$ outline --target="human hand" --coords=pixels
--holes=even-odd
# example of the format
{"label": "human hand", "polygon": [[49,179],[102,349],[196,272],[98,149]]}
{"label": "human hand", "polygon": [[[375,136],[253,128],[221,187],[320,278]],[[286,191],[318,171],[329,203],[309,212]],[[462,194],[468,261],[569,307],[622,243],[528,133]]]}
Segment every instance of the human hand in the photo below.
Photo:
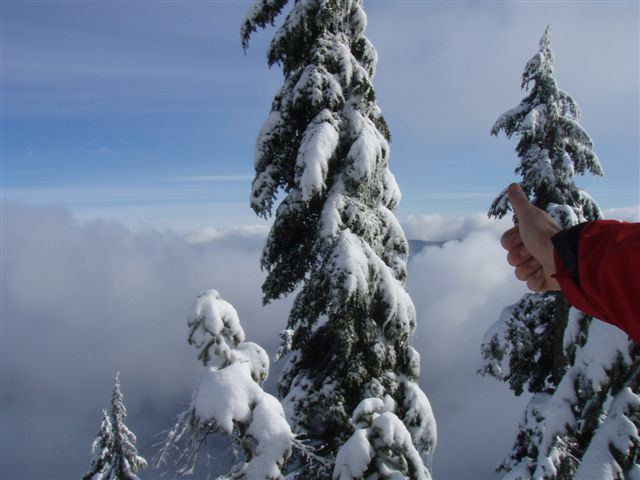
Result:
{"label": "human hand", "polygon": [[547,213],[530,203],[520,185],[511,183],[508,190],[508,197],[518,221],[517,225],[508,230],[502,235],[501,244],[508,251],[507,258],[508,263],[515,267],[515,274],[518,279],[526,282],[529,289],[535,292],[540,292],[561,289],[559,283],[551,276],[556,273],[554,261],[554,248],[550,238],[561,230],[561,229]]}

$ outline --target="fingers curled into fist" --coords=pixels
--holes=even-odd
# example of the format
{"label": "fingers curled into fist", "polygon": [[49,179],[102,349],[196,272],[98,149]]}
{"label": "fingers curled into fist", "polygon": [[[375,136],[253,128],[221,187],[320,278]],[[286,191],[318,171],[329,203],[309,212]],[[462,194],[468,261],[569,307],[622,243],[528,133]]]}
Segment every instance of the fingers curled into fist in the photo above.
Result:
{"label": "fingers curled into fist", "polygon": [[503,247],[507,252],[507,262],[515,268],[515,275],[520,281],[525,281],[529,289],[535,292],[551,290],[560,290],[559,283],[552,277],[555,273],[554,254],[551,237],[561,229],[550,216],[544,211],[531,204],[521,187],[514,183],[508,189],[509,199],[519,223],[502,234],[501,243]]}

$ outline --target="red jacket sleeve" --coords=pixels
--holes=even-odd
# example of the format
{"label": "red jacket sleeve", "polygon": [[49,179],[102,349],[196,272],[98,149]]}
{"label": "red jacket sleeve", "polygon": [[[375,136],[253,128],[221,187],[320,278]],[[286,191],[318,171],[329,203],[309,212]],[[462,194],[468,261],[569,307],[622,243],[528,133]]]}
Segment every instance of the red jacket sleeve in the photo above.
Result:
{"label": "red jacket sleeve", "polygon": [[612,324],[625,331],[635,342],[640,344],[640,223],[628,223],[609,220],[602,220],[587,223],[580,232],[577,255],[577,276],[568,270],[556,248],[555,254],[556,278],[569,302],[580,310],[597,318]]}

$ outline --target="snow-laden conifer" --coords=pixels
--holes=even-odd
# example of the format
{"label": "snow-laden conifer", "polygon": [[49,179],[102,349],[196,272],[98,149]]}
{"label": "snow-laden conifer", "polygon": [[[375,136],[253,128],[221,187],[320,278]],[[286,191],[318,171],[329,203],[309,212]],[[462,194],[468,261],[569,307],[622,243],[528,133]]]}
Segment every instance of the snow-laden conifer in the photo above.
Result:
{"label": "snow-laden conifer", "polygon": [[83,478],[84,480],[94,479],[99,480],[102,472],[106,471],[110,463],[112,457],[113,439],[113,431],[110,418],[106,410],[103,410],[103,416],[100,428],[96,437],[92,445],[92,453],[94,456],[88,472]]}
{"label": "snow-laden conifer", "polygon": [[147,462],[143,457],[139,456],[135,447],[136,437],[125,424],[126,412],[120,387],[119,375],[117,373],[113,392],[110,415],[103,409],[103,418],[99,432],[92,446],[94,458],[89,470],[82,479],[87,480],[138,480],[136,473],[147,466]]}
{"label": "snow-laden conifer", "polygon": [[[499,319],[486,334],[482,349],[484,361],[481,371],[509,384],[517,396],[526,389],[534,394],[523,414],[514,446],[498,469],[506,472],[504,479],[573,479],[579,472],[582,478],[621,478],[633,471],[638,460],[637,430],[640,425],[633,396],[620,393],[638,383],[637,355],[639,349],[621,332],[570,307],[561,293],[527,294],[518,302],[506,308]],[[601,218],[600,209],[590,196],[575,185],[573,175],[588,172],[601,176],[602,171],[590,137],[578,123],[579,107],[570,95],[558,88],[555,81],[549,27],[540,41],[539,52],[526,64],[521,87],[531,90],[518,106],[499,117],[491,132],[494,136],[503,130],[508,138],[515,134],[520,138],[516,149],[520,162],[515,171],[522,176],[522,186],[535,205],[545,210],[563,227]],[[503,217],[509,208],[505,190],[496,198],[489,212],[490,216]],[[608,455],[601,449],[605,444],[608,452],[617,452]],[[619,473],[602,476],[603,471]]]}
{"label": "snow-laden conifer", "polygon": [[255,343],[247,342],[235,308],[221,297],[217,291],[209,290],[199,295],[188,318],[188,342],[199,350],[198,357],[204,365],[204,371],[192,399],[189,409],[180,415],[177,423],[169,432],[156,461],[158,467],[171,461],[170,456],[177,451],[177,459],[173,462],[179,467],[178,474],[191,474],[196,465],[198,452],[210,434],[220,432],[230,436],[243,455],[243,459],[231,468],[221,479],[280,479],[285,464],[291,453],[294,439],[280,403],[275,397],[264,392],[261,385],[267,377],[269,368],[269,359],[264,349]]}
{"label": "snow-laden conifer", "polygon": [[[518,106],[502,114],[491,129],[491,135],[497,135],[502,130],[508,138],[515,134],[520,138],[516,149],[520,162],[515,171],[522,176],[521,185],[534,204],[554,217],[563,228],[582,221],[600,218],[602,213],[591,197],[575,185],[574,175],[589,172],[595,175],[603,175],[599,160],[593,149],[593,142],[588,134],[577,121],[580,114],[579,106],[568,93],[558,88],[554,75],[554,59],[550,44],[550,29],[548,26],[540,41],[538,51],[525,66],[521,87],[530,91]],[[503,217],[509,208],[505,189],[494,201],[489,212],[491,216]]]}
{"label": "snow-laden conifer", "polygon": [[[278,387],[293,430],[313,446],[329,462],[333,462],[341,446],[353,435],[357,427],[350,420],[356,408],[363,400],[393,398],[395,405],[394,414],[411,434],[413,446],[424,459],[430,455],[436,444],[436,429],[429,403],[417,384],[419,373],[419,355],[409,344],[416,324],[415,307],[404,288],[408,242],[393,212],[400,199],[400,191],[388,167],[390,135],[371,84],[377,61],[377,52],[364,33],[367,20],[360,0],[297,0],[276,32],[268,52],[269,64],[280,64],[284,73],[284,83],[275,96],[271,111],[257,139],[251,205],[259,216],[272,215],[276,199],[280,199],[261,262],[268,275],[263,286],[265,303],[299,289],[287,325],[292,351]],[[276,21],[287,0],[259,0],[254,3],[240,31],[246,49],[251,33]],[[300,476],[315,478],[331,474],[316,464],[299,466]]]}

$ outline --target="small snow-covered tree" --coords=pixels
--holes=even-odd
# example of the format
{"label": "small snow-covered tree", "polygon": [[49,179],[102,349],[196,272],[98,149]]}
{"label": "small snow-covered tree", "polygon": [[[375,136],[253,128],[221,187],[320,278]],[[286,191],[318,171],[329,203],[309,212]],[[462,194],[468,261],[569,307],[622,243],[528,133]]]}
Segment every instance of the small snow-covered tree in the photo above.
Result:
{"label": "small snow-covered tree", "polygon": [[113,431],[110,418],[106,410],[103,410],[103,417],[99,431],[92,445],[92,451],[94,458],[88,471],[83,478],[85,480],[102,478],[98,475],[107,470],[112,456],[113,440]]}
{"label": "small snow-covered tree", "polygon": [[135,447],[136,437],[125,424],[126,412],[120,387],[119,375],[117,373],[113,392],[110,415],[103,409],[103,418],[99,432],[92,446],[94,458],[89,470],[82,479],[87,480],[138,480],[136,473],[147,466],[147,462],[143,457],[139,456]]}
{"label": "small snow-covered tree", "polygon": [[[505,479],[574,479],[578,472],[585,479],[621,479],[633,471],[638,460],[638,418],[634,393],[624,394],[630,386],[638,383],[637,355],[639,348],[613,327],[596,321],[568,305],[563,295],[558,293],[527,294],[518,302],[506,308],[499,319],[486,334],[482,349],[484,362],[480,372],[507,382],[517,396],[526,388],[533,396],[524,412],[514,446],[498,469],[506,472]],[[564,228],[580,222],[602,218],[595,200],[574,184],[574,174],[589,172],[601,176],[602,171],[590,137],[578,123],[579,108],[571,96],[557,87],[554,77],[553,56],[550,46],[550,34],[548,26],[541,40],[539,50],[524,68],[522,87],[532,89],[518,106],[500,116],[490,133],[496,135],[503,130],[508,138],[515,134],[520,138],[516,149],[520,162],[515,172],[522,175],[522,186],[536,206],[547,211]],[[496,199],[489,210],[489,216],[503,217],[509,208],[505,189]],[[609,443],[609,456],[600,448]]]}
{"label": "small snow-covered tree", "polygon": [[198,357],[204,365],[204,371],[192,399],[190,408],[179,416],[177,424],[169,431],[156,460],[157,468],[167,463],[171,454],[178,450],[178,474],[190,474],[196,465],[198,452],[211,432],[221,432],[230,436],[242,452],[244,459],[232,467],[228,473],[219,478],[239,480],[281,479],[284,466],[291,453],[294,438],[286,421],[281,404],[275,397],[264,392],[261,386],[268,374],[269,360],[265,351],[257,344],[245,341],[245,335],[234,307],[223,299],[215,289],[200,293],[188,318],[189,335],[188,342],[199,350]]}
{"label": "small snow-covered tree", "polygon": [[[412,403],[418,390],[419,356],[410,343],[416,323],[415,307],[404,288],[408,242],[393,212],[400,199],[400,191],[388,167],[390,133],[377,102],[372,82],[378,55],[364,33],[367,21],[361,0],[255,0],[240,31],[245,49],[253,32],[274,22],[288,2],[292,8],[273,37],[268,54],[269,65],[280,64],[284,74],[284,84],[275,95],[271,111],[257,139],[251,205],[259,216],[271,216],[278,194],[282,195],[261,261],[268,274],[263,286],[265,303],[300,289],[289,317],[286,339],[293,349],[278,387],[293,431],[308,442],[330,464],[357,428],[350,418],[362,400],[392,398],[395,404],[394,414],[410,433],[414,448],[426,459],[436,446],[436,427],[429,404],[422,391],[419,404]],[[295,468],[301,478],[323,478],[331,473],[320,464],[299,462]]]}

